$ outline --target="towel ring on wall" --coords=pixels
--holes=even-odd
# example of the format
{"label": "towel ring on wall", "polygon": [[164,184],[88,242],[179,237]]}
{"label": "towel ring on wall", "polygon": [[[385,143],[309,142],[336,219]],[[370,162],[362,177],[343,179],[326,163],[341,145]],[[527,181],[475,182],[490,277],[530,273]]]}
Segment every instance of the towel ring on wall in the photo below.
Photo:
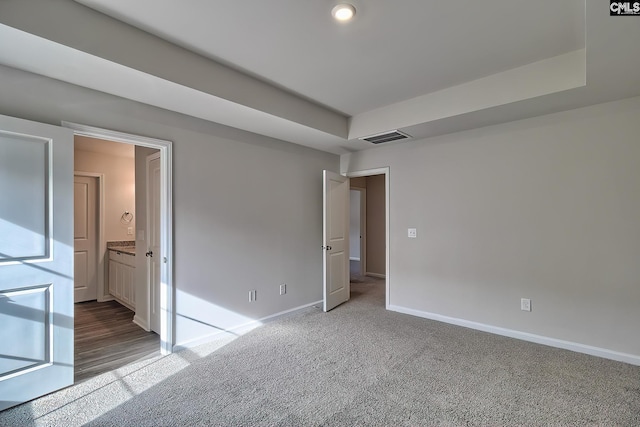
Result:
{"label": "towel ring on wall", "polygon": [[120,222],[124,224],[130,224],[133,219],[133,214],[128,211],[125,211],[122,215],[120,219]]}

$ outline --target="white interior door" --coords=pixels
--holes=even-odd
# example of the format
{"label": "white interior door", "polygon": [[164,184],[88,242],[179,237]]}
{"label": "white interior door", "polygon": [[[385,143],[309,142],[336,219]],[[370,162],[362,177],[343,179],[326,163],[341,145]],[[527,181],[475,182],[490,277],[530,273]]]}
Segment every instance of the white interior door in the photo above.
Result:
{"label": "white interior door", "polygon": [[73,339],[74,328],[73,297],[73,134],[70,130],[0,115],[0,410],[16,405],[73,384],[74,366]]}
{"label": "white interior door", "polygon": [[324,179],[323,216],[323,250],[324,312],[329,311],[350,298],[349,268],[349,178],[324,170],[323,175]]}
{"label": "white interior door", "polygon": [[74,302],[97,300],[97,255],[98,251],[97,208],[98,179],[95,177],[74,175]]}
{"label": "white interior door", "polygon": [[148,264],[148,282],[150,299],[149,303],[150,321],[150,329],[160,335],[161,325],[160,282],[161,276],[161,254],[160,191],[161,181],[160,154],[156,153],[147,157],[147,220],[148,250],[147,254]]}

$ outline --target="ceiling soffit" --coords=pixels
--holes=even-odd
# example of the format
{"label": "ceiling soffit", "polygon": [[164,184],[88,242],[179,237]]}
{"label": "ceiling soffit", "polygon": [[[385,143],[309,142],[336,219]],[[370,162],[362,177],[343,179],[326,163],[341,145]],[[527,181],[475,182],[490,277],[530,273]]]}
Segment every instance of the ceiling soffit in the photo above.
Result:
{"label": "ceiling soffit", "polygon": [[[357,138],[399,128],[417,138],[464,129],[470,126],[492,124],[623,97],[640,94],[638,86],[605,78],[607,73],[618,76],[640,69],[640,45],[632,41],[640,39],[640,26],[628,19],[605,16],[596,0],[586,0],[586,17],[587,47],[451,87],[348,117],[215,62],[69,0],[54,2],[39,0],[24,2],[20,0],[6,0],[0,4],[0,29],[3,39],[16,40],[0,47],[0,63],[182,113],[338,154],[372,147]],[[78,37],[78,22],[90,29]],[[40,13],[32,14],[33,3],[37,3]],[[607,40],[616,40],[615,49],[607,45]],[[42,55],[43,48],[58,55]],[[89,66],[96,73],[87,73]]]}

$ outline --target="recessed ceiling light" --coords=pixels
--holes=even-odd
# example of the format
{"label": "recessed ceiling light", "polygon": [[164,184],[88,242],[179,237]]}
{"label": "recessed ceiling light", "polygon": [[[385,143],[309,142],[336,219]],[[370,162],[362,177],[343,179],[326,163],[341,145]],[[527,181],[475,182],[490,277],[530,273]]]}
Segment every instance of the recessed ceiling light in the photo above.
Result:
{"label": "recessed ceiling light", "polygon": [[356,11],[354,6],[346,3],[336,5],[331,12],[333,17],[337,20],[343,22],[351,20],[355,14]]}

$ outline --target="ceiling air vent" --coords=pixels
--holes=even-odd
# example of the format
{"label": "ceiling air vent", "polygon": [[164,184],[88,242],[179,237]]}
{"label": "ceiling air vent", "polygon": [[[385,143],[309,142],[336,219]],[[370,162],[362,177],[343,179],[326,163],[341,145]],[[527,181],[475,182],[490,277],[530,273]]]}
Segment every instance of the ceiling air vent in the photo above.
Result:
{"label": "ceiling air vent", "polygon": [[361,138],[359,139],[375,144],[380,144],[389,142],[394,141],[406,139],[410,138],[410,136],[404,133],[397,130],[387,132],[383,133]]}

